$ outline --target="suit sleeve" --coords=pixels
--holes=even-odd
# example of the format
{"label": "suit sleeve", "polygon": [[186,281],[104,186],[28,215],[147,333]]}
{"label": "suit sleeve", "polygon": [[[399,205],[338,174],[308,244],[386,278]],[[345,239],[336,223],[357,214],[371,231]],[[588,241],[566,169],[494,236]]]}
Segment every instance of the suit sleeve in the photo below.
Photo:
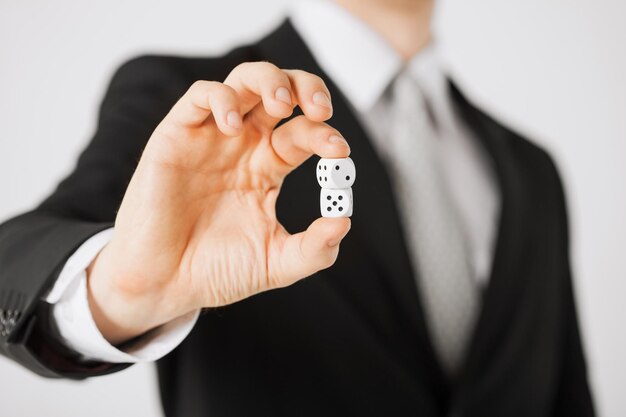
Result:
{"label": "suit sleeve", "polygon": [[585,356],[583,350],[574,300],[574,296],[570,285],[570,290],[567,295],[567,310],[568,324],[566,328],[565,347],[562,353],[562,370],[560,376],[560,383],[558,387],[555,416],[580,417],[590,417],[595,415],[594,407],[591,392],[589,385]]}
{"label": "suit sleeve", "polygon": [[[587,366],[584,352],[575,299],[574,285],[569,264],[566,269],[563,295],[564,321],[564,327],[563,347],[561,353],[561,370],[557,387],[555,411],[554,416],[581,417],[590,417],[595,416],[595,410],[587,372]],[[555,168],[556,181],[559,191],[560,218],[566,237],[565,247],[569,252],[569,238],[566,205],[563,187]]]}
{"label": "suit sleeve", "polygon": [[175,58],[145,56],[131,60],[120,67],[113,77],[100,108],[97,130],[89,145],[81,154],[74,170],[40,206],[29,212],[9,220],[0,226],[0,353],[42,376],[78,378],[108,373],[121,369],[126,365],[79,361],[77,355],[61,344],[50,313],[50,306],[42,300],[53,285],[66,261],[82,243],[95,234],[113,225],[116,213],[143,149],[153,130],[188,86],[178,62]]}

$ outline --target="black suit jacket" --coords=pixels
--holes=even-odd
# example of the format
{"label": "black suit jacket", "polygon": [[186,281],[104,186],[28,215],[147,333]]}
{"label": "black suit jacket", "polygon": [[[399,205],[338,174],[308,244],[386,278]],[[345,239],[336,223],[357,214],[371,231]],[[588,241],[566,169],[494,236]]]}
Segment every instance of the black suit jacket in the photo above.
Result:
{"label": "black suit jacket", "polygon": [[[334,101],[335,114],[330,123],[350,140],[354,160],[359,164],[359,180],[354,187],[356,207],[352,230],[343,243],[336,265],[290,287],[257,295],[241,302],[204,313],[188,338],[172,353],[157,363],[164,410],[168,416],[319,416],[323,415],[508,416],[590,416],[594,415],[578,328],[568,256],[568,236],[564,197],[556,169],[546,153],[471,105],[451,83],[450,89],[456,108],[487,150],[497,173],[502,200],[495,256],[477,327],[460,378],[448,381],[437,360],[428,335],[411,265],[386,169],[340,91],[320,69],[288,21],[261,41],[235,50],[220,58],[189,58],[146,56],[130,61],[118,70],[102,103],[97,132],[73,171],[39,207],[0,226],[0,352],[43,376],[82,378],[120,370],[126,365],[81,362],[60,345],[41,295],[52,286],[64,262],[83,241],[103,228],[110,227],[143,148],[155,126],[195,79],[223,80],[233,67],[244,61],[268,60],[283,68],[299,68],[321,75],[329,85]],[[313,174],[315,161],[311,159],[287,178],[278,201],[277,216],[290,232],[301,231],[319,215],[317,185]]]}

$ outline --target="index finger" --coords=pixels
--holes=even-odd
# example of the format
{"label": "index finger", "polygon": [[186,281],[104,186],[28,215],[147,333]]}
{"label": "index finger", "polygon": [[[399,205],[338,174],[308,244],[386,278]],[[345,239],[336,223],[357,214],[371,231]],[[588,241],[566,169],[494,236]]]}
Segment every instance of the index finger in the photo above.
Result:
{"label": "index finger", "polygon": [[281,70],[273,64],[266,62],[248,62],[240,64],[234,68],[224,81],[224,84],[233,88],[238,94],[241,100],[241,108],[244,115],[254,108],[262,102],[264,110],[268,115],[280,119],[287,117],[292,114],[293,108],[292,95],[293,97],[292,88],[288,76]]}
{"label": "index finger", "polygon": [[323,122],[315,122],[303,116],[298,116],[275,129],[271,137],[271,145],[276,155],[281,160],[278,169],[281,174],[286,175],[300,165],[314,154],[327,158],[344,158],[350,156],[350,148],[347,142],[338,131]]}
{"label": "index finger", "polygon": [[217,82],[200,80],[195,82],[170,110],[163,120],[164,123],[169,123],[179,127],[195,127],[203,124],[212,114],[221,131],[228,135],[238,134],[241,127],[241,119],[239,99],[236,92],[232,88]]}
{"label": "index finger", "polygon": [[332,117],[333,111],[332,102],[330,92],[323,79],[317,75],[301,70],[283,70],[288,77],[292,86],[296,99],[298,105],[301,109],[306,117],[314,121],[325,121]]}

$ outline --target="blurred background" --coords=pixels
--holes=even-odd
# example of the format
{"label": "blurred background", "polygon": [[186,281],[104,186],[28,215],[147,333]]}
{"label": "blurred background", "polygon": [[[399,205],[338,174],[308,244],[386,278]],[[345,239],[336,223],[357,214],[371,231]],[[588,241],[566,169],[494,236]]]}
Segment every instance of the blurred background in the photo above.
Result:
{"label": "blurred background", "polygon": [[[437,0],[436,41],[450,73],[468,96],[489,112],[550,150],[556,159],[566,183],[573,236],[572,256],[579,309],[595,398],[600,416],[619,417],[626,415],[626,356],[626,332],[624,328],[626,293],[626,223],[626,63],[626,3],[621,0]],[[240,43],[253,41],[280,22],[292,0],[236,0],[120,1],[38,0],[14,1],[0,0],[0,221],[30,208],[43,198],[68,171],[94,131],[97,107],[111,75],[120,62],[146,52],[203,55],[219,54]],[[40,379],[0,356],[0,415],[14,417],[44,415],[51,417],[161,415],[154,369],[151,365],[139,365],[117,374],[78,383]]]}

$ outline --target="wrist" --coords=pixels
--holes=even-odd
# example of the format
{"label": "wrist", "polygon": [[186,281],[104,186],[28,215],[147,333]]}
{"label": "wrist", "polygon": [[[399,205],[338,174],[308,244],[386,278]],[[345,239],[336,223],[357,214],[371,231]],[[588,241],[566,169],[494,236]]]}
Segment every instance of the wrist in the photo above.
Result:
{"label": "wrist", "polygon": [[165,299],[165,291],[153,288],[142,288],[132,283],[137,281],[114,266],[120,264],[115,261],[114,251],[110,242],[98,255],[87,269],[87,292],[90,310],[96,326],[106,340],[113,345],[118,345],[143,334],[182,315],[187,312],[177,312],[172,308],[175,303],[162,303]]}

